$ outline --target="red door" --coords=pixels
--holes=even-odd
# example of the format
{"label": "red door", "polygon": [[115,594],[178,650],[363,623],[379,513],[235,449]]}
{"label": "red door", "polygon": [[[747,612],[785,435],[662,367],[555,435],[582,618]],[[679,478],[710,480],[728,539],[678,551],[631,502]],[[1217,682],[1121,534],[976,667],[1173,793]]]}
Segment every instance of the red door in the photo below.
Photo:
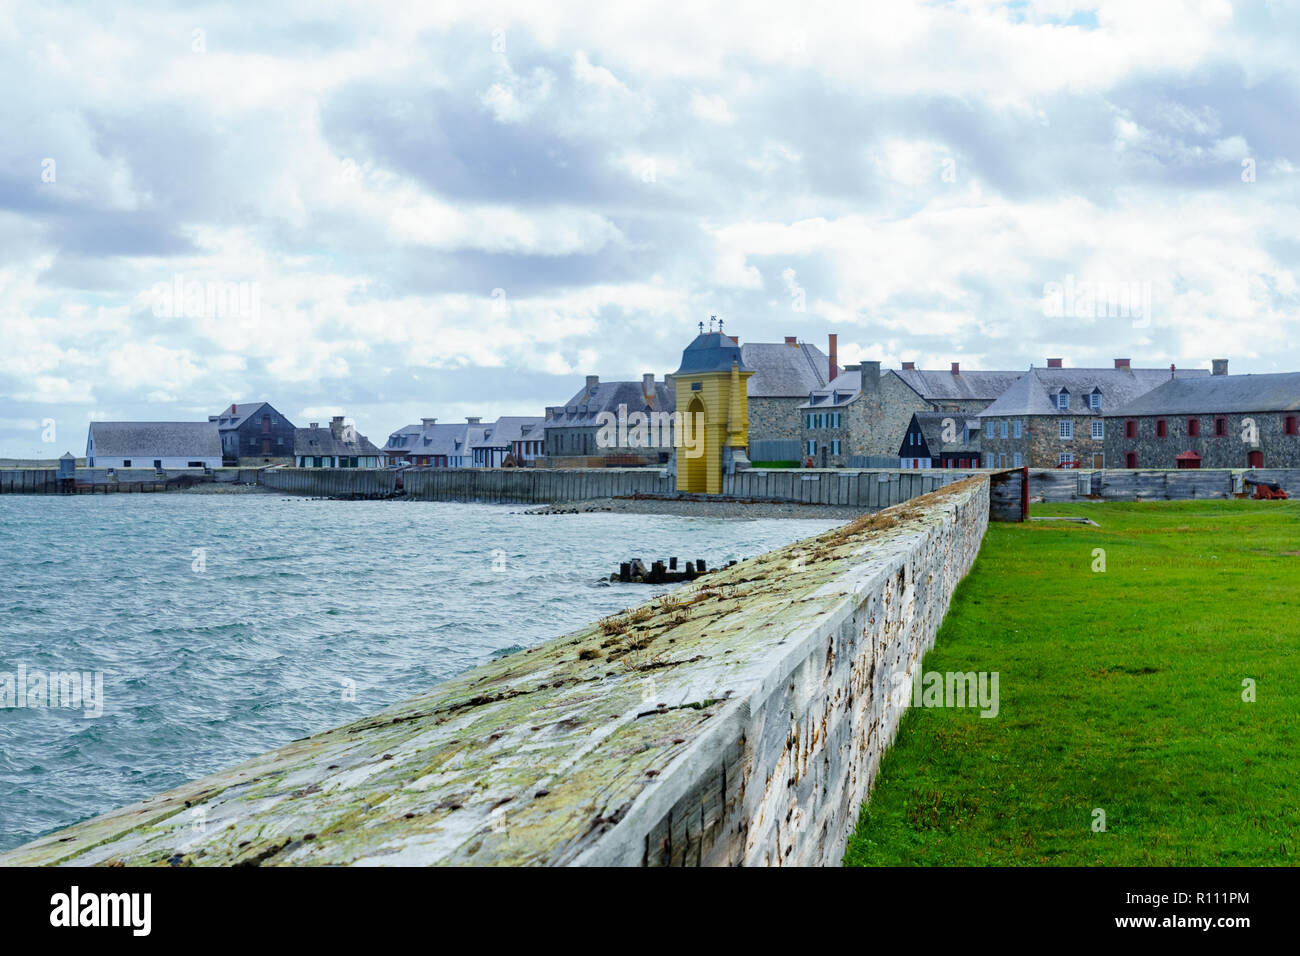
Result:
{"label": "red door", "polygon": [[1248,456],[1249,466],[1251,468],[1263,468],[1263,458],[1262,451],[1251,451]]}
{"label": "red door", "polygon": [[1125,467],[1129,469],[1135,469],[1138,467],[1137,462],[1137,454],[1134,452],[1128,452],[1125,456]]}

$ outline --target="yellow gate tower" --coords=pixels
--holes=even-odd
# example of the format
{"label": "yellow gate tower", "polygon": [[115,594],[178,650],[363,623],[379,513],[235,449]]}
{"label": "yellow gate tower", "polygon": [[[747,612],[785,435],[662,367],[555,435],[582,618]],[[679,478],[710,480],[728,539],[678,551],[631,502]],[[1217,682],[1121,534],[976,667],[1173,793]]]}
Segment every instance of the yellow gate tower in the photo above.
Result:
{"label": "yellow gate tower", "polygon": [[755,373],[744,365],[738,342],[722,333],[720,321],[717,332],[704,332],[702,322],[700,334],[684,349],[681,366],[674,374],[677,410],[681,415],[681,427],[675,449],[676,487],[679,491],[720,494],[724,475],[749,467],[748,452],[747,378]]}

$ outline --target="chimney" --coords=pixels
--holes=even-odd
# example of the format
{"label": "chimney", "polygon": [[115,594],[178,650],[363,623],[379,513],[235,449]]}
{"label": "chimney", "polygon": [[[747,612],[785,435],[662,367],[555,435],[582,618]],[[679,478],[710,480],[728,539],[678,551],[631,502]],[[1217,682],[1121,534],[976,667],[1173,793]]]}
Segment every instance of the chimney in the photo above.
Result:
{"label": "chimney", "polygon": [[437,419],[433,417],[429,417],[427,418],[422,418],[421,422],[424,427],[429,427],[435,425],[437,421]]}
{"label": "chimney", "polygon": [[315,422],[311,422],[309,426],[312,429],[316,429],[319,427],[319,423]]}
{"label": "chimney", "polygon": [[829,345],[829,360],[828,381],[833,381],[836,377],[838,373],[837,356],[837,334],[831,332],[828,337]]}
{"label": "chimney", "polygon": [[235,403],[232,403],[230,411],[231,416],[235,416],[237,413],[237,407]]}
{"label": "chimney", "polygon": [[902,370],[915,370],[915,362],[911,361],[906,361],[902,363]]}
{"label": "chimney", "polygon": [[1063,367],[1061,358],[1047,358],[1047,368],[1061,368]]}
{"label": "chimney", "polygon": [[960,374],[960,367],[959,362],[951,362],[951,374],[956,375]]}
{"label": "chimney", "polygon": [[879,391],[881,361],[863,361],[860,366],[861,388],[864,393]]}
{"label": "chimney", "polygon": [[1212,375],[1217,376],[1226,376],[1228,373],[1228,359],[1216,359],[1212,361]]}
{"label": "chimney", "polygon": [[1171,379],[1175,378],[1176,368],[1175,363],[1171,363],[1170,367]]}
{"label": "chimney", "polygon": [[656,386],[654,373],[643,373],[642,385],[643,394],[652,399],[656,394]]}
{"label": "chimney", "polygon": [[481,417],[467,417],[466,422],[471,425],[477,425],[481,423]]}
{"label": "chimney", "polygon": [[1127,358],[1114,358],[1114,366],[1116,369],[1125,368],[1131,368],[1131,359]]}
{"label": "chimney", "polygon": [[797,347],[797,336],[785,336],[784,340],[786,345],[793,347]]}
{"label": "chimney", "polygon": [[330,429],[333,437],[340,438],[342,434],[344,419],[340,414],[339,416],[333,416],[331,420]]}
{"label": "chimney", "polygon": [[586,378],[586,389],[594,389],[599,383],[599,379],[598,375],[588,375]]}

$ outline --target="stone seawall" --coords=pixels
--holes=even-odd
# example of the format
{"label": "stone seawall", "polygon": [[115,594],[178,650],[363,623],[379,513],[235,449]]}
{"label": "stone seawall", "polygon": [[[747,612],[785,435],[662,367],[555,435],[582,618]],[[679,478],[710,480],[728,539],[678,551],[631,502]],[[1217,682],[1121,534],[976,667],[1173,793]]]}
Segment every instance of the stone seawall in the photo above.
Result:
{"label": "stone seawall", "polygon": [[540,646],[492,661],[371,717],[292,743],[238,766],[1,854],[0,864],[485,864],[750,865],[837,864],[911,691],[897,679],[919,665],[949,605],[954,589],[976,557],[989,515],[989,481],[979,476],[705,577],[643,605]]}
{"label": "stone seawall", "polygon": [[[403,484],[408,497],[421,500],[457,500],[499,502],[549,503],[641,494],[668,497],[678,496],[673,475],[662,469],[600,469],[411,469],[403,473]],[[740,498],[862,507],[865,511],[889,507],[970,476],[972,472],[933,470],[754,469],[724,477],[723,495]]]}

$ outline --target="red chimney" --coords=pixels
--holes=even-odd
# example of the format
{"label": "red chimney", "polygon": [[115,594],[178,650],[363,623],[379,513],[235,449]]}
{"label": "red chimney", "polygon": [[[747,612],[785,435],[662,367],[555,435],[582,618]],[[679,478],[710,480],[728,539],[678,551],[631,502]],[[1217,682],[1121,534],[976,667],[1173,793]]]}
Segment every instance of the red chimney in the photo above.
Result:
{"label": "red chimney", "polygon": [[915,370],[915,363],[911,361],[906,361],[902,363],[902,370]]}
{"label": "red chimney", "polygon": [[829,366],[828,381],[833,381],[836,377],[838,373],[837,366],[837,334],[829,333]]}
{"label": "red chimney", "polygon": [[235,403],[232,403],[231,408],[230,414],[234,417],[237,413],[237,408]]}
{"label": "red chimney", "polygon": [[1170,368],[1171,375],[1171,379],[1175,377],[1176,367],[1172,362]]}
{"label": "red chimney", "polygon": [[797,346],[797,336],[785,336],[785,343],[789,346],[793,347]]}
{"label": "red chimney", "polygon": [[958,362],[951,362],[951,372],[954,376],[960,374],[960,367]]}
{"label": "red chimney", "polygon": [[1128,358],[1114,358],[1114,368],[1131,368],[1131,360]]}
{"label": "red chimney", "polygon": [[1062,368],[1062,358],[1047,358],[1047,368]]}

